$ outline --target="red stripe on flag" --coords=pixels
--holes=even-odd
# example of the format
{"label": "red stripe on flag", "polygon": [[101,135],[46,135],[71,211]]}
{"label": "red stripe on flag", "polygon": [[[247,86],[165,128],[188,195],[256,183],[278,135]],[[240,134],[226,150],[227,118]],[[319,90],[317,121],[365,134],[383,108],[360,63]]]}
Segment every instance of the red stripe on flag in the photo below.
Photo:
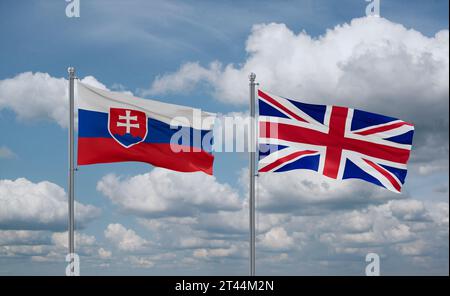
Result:
{"label": "red stripe on flag", "polygon": [[295,158],[300,156],[309,154],[318,153],[315,151],[305,150],[307,151],[301,151],[295,152],[279,159],[272,163],[259,170],[259,172],[267,172],[278,166]]}
{"label": "red stripe on flag", "polygon": [[339,171],[342,154],[342,149],[337,147],[329,146],[328,146],[326,150],[326,154],[323,171],[323,174],[328,177],[335,179],[337,179]]}
{"label": "red stripe on flag", "polygon": [[280,103],[262,91],[260,90],[258,90],[258,96],[262,98],[269,102],[273,105],[284,111],[284,112],[288,114],[292,117],[298,120],[303,122],[307,122],[307,121],[288,109]]}
{"label": "red stripe on flag", "polygon": [[405,125],[409,126],[413,126],[412,125],[406,122],[400,122],[396,123],[384,126],[374,128],[359,132],[355,132],[355,134],[364,135],[369,135],[386,131],[394,129]]}
{"label": "red stripe on flag", "polygon": [[301,143],[321,146],[334,147],[357,152],[373,157],[379,158],[398,163],[406,164],[410,155],[410,150],[385,145],[363,140],[348,138],[343,138],[332,136],[322,132],[307,128],[280,123],[260,122],[260,128],[266,130],[266,138],[271,138]]}
{"label": "red stripe on flag", "polygon": [[395,178],[392,177],[391,174],[384,169],[373,162],[369,160],[365,159],[363,159],[364,161],[380,173],[388,179],[388,180],[394,187],[398,192],[401,192],[401,187],[400,185]]}
{"label": "red stripe on flag", "polygon": [[[189,172],[202,171],[211,175],[213,174],[213,164],[214,156],[206,151],[198,152],[192,152],[193,147],[189,147],[191,152],[173,152],[170,144],[140,143],[129,148],[125,148],[119,144],[112,138],[78,138],[78,165],[84,165],[100,163],[107,163],[133,161],[148,163],[157,167],[161,167],[182,172]],[[177,146],[181,149],[182,146]]]}
{"label": "red stripe on flag", "polygon": [[343,148],[345,140],[345,131],[346,121],[348,113],[348,108],[342,107],[333,106],[331,112],[328,137],[332,142],[332,144],[327,146],[326,155],[324,165],[323,174],[331,178],[337,179],[339,171],[342,153]]}

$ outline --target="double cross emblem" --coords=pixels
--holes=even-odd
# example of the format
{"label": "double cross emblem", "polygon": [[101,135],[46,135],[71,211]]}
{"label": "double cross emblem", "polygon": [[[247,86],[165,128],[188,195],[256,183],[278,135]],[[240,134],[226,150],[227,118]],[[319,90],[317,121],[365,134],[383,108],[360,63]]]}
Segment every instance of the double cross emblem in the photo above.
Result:
{"label": "double cross emblem", "polygon": [[117,122],[117,127],[125,127],[126,129],[126,133],[129,134],[131,133],[131,128],[138,128],[140,127],[139,123],[132,123],[132,121],[137,121],[138,119],[139,118],[135,115],[136,116],[131,116],[131,110],[126,110],[125,112],[125,116],[121,115],[119,115],[119,120],[125,120],[125,122]]}
{"label": "double cross emblem", "polygon": [[142,142],[146,139],[147,135],[147,121],[148,121],[146,113],[141,111],[129,109],[119,108],[110,108],[109,115],[109,121],[108,128],[111,135],[119,144],[126,148],[129,148],[137,144]]}

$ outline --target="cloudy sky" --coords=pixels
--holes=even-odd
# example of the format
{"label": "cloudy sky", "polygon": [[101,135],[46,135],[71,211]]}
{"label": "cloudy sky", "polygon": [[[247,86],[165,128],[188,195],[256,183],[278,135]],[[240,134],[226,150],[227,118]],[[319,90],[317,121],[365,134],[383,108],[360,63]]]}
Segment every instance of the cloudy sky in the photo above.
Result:
{"label": "cloudy sky", "polygon": [[[449,274],[449,61],[448,0],[381,0],[381,18],[365,17],[365,0],[201,1],[81,0],[81,18],[66,18],[64,0],[43,1],[1,0],[0,5],[0,187],[0,275],[64,274],[67,248],[67,86],[67,66],[76,66],[78,76],[88,83],[117,91],[127,91],[142,97],[197,107],[222,114],[244,114],[248,108],[248,73],[254,71],[262,87],[274,93],[318,104],[337,104],[384,114],[413,122],[417,127],[405,192],[398,195],[359,180],[337,182],[310,172],[300,171],[259,177],[257,192],[257,273],[269,275],[364,275],[366,253],[375,252],[381,256],[381,273],[386,275]],[[246,275],[248,271],[248,251],[247,156],[243,153],[216,153],[214,175],[177,173],[139,163],[106,164],[81,167],[76,176],[76,194],[77,252],[81,255],[81,274],[200,275]]]}

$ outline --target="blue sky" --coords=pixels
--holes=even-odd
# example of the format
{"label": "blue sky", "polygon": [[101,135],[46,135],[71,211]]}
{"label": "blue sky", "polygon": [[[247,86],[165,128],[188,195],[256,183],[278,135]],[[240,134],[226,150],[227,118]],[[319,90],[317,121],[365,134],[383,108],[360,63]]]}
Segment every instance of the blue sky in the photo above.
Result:
{"label": "blue sky", "polygon": [[[339,210],[329,208],[333,201],[326,197],[318,204],[309,202],[305,195],[318,193],[304,184],[305,193],[295,193],[297,183],[315,182],[322,184],[330,181],[298,172],[270,182],[288,186],[285,197],[274,184],[271,188],[261,180],[261,204],[269,206],[279,198],[296,207],[311,208],[311,212],[261,213],[258,251],[261,258],[257,267],[261,274],[363,274],[365,254],[374,249],[382,254],[382,268],[385,274],[448,274],[448,1],[381,0],[381,22],[373,22],[365,18],[366,2],[362,0],[276,1],[95,1],[81,0],[81,18],[66,18],[64,0],[0,2],[0,29],[2,42],[0,60],[0,172],[2,203],[21,195],[39,198],[45,203],[50,194],[59,194],[55,188],[41,188],[37,185],[44,181],[66,189],[67,169],[67,128],[52,115],[52,108],[64,108],[66,101],[57,78],[65,78],[67,66],[76,66],[78,78],[91,76],[111,90],[128,90],[137,95],[225,114],[232,112],[247,112],[246,97],[240,95],[247,87],[246,74],[254,68],[261,82],[280,94],[314,100],[318,103],[337,103],[381,112],[417,123],[416,146],[404,194],[396,196],[360,183],[330,184],[331,188],[343,191],[345,196],[326,195],[343,201]],[[237,230],[241,225],[225,225],[226,231],[216,232],[215,217],[205,211],[201,204],[191,217],[143,217],[128,209],[120,197],[98,189],[98,184],[109,174],[120,175],[109,185],[127,189],[137,175],[156,183],[157,176],[178,181],[178,174],[166,174],[140,163],[121,163],[81,167],[76,178],[76,200],[85,205],[92,205],[96,209],[86,209],[85,240],[82,255],[82,274],[247,274],[246,229]],[[38,213],[0,217],[0,274],[62,274],[64,270],[63,249],[56,233],[64,231],[52,220],[36,231],[29,228]],[[237,195],[243,204],[242,212],[222,213],[226,222],[245,212],[245,179],[242,172],[248,162],[245,153],[218,153],[215,162],[215,179],[203,182]],[[287,73],[298,73],[310,78],[311,88],[282,87],[289,77]],[[397,68],[401,74],[380,83],[392,82],[385,89],[364,85],[378,73],[393,73]],[[326,86],[332,84],[335,67],[343,72],[341,94]],[[370,230],[327,229],[336,224],[349,225],[363,220]],[[320,66],[317,56],[307,50],[314,46],[333,67]],[[297,54],[304,50],[303,64],[289,51],[289,46],[298,46]],[[182,73],[183,65],[196,65],[187,75],[199,75],[193,80]],[[48,73],[48,77],[38,76],[16,77],[23,72]],[[178,242],[185,231],[195,244]],[[387,66],[366,65],[367,61],[390,61]],[[134,242],[136,247],[124,247],[120,239]],[[360,92],[346,91],[349,80]],[[392,224],[378,221],[385,215],[390,215]],[[302,33],[314,41],[294,39]],[[426,97],[415,88],[431,89]],[[213,61],[220,64],[218,71],[210,67]],[[346,54],[345,44],[352,44],[351,53]],[[234,77],[244,77],[238,86]],[[182,87],[172,84],[177,78]],[[431,229],[429,237],[422,229]],[[24,177],[29,183],[16,181]],[[358,75],[360,69],[368,76]],[[21,237],[16,231],[25,231]],[[188,218],[197,222],[191,225]]]}

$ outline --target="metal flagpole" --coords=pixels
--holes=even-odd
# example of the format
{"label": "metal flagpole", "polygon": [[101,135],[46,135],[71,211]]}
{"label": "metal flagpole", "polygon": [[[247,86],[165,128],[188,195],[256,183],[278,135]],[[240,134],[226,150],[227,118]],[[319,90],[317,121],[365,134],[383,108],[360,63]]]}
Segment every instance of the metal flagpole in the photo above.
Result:
{"label": "metal flagpole", "polygon": [[74,176],[75,169],[74,166],[74,88],[75,72],[75,68],[69,66],[68,70],[69,78],[69,143],[69,167],[68,190],[69,197],[68,200],[68,207],[69,219],[68,223],[69,247],[69,252],[71,260],[70,265],[71,263],[70,275],[74,275],[74,264],[73,264],[75,249],[74,242],[75,244],[74,237]]}
{"label": "metal flagpole", "polygon": [[256,141],[255,136],[255,101],[256,85],[255,81],[256,77],[255,73],[251,73],[249,76],[250,84],[250,119],[251,121],[250,125],[249,156],[250,160],[249,171],[250,182],[249,195],[249,214],[250,222],[249,220],[250,228],[250,276],[255,276],[255,241],[256,237],[255,232],[255,153],[256,149],[255,145]]}

